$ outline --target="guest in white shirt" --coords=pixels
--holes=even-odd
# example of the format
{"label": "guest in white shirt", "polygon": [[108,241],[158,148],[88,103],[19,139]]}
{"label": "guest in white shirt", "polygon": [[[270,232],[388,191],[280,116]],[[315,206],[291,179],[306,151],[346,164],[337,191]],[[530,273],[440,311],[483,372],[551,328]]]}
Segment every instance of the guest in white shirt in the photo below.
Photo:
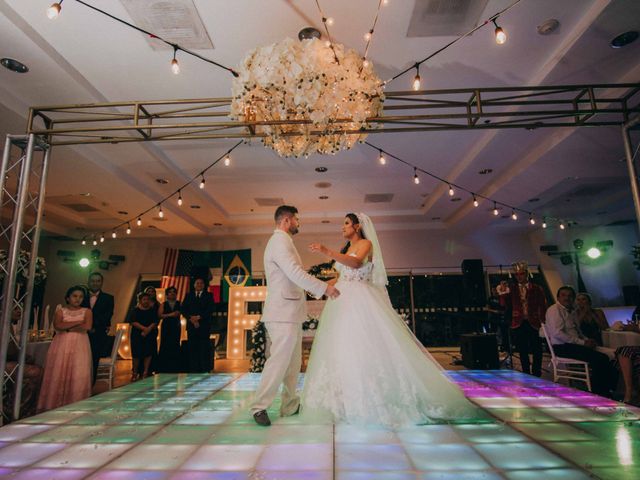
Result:
{"label": "guest in white shirt", "polygon": [[608,356],[603,353],[596,351],[596,342],[583,336],[578,329],[577,317],[574,306],[576,294],[574,289],[569,286],[562,286],[557,293],[557,303],[549,307],[546,313],[546,330],[555,353],[560,356],[582,360],[588,362],[592,372],[592,382],[594,394],[606,395],[617,386],[617,372],[609,360]]}

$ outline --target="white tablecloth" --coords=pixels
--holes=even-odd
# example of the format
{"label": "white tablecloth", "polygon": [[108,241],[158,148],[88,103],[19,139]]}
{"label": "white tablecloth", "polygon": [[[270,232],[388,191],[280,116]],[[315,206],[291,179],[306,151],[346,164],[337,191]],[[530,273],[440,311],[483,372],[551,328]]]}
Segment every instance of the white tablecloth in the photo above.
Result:
{"label": "white tablecloth", "polygon": [[615,349],[619,347],[626,346],[640,346],[640,333],[631,332],[607,330],[602,332],[603,346]]}

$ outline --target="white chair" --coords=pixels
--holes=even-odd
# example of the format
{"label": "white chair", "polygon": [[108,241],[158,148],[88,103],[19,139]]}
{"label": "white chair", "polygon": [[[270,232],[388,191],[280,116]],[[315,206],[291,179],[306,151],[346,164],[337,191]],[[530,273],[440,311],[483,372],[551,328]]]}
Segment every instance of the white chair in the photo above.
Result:
{"label": "white chair", "polygon": [[561,378],[583,382],[585,383],[589,392],[592,391],[589,368],[589,364],[585,361],[564,357],[556,356],[544,324],[543,323],[542,328],[551,356],[551,365],[553,369],[553,381],[556,382]]}
{"label": "white chair", "polygon": [[111,354],[109,357],[104,357],[100,358],[96,376],[96,382],[101,381],[106,382],[109,390],[113,387],[113,381],[118,351],[121,341],[125,331],[124,329],[117,329]]}

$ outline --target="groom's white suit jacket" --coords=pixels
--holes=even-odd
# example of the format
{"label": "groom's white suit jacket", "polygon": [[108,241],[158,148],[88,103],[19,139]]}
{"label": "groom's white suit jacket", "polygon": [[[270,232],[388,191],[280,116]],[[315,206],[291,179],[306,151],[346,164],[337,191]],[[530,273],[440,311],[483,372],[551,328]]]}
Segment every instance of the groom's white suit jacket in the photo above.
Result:
{"label": "groom's white suit jacket", "polygon": [[264,265],[267,284],[267,296],[263,310],[262,321],[266,323],[273,322],[300,323],[306,320],[306,302],[304,290],[309,291],[315,298],[320,298],[325,292],[327,284],[310,275],[303,269],[301,260],[290,235],[277,228],[267,244],[264,255]]}

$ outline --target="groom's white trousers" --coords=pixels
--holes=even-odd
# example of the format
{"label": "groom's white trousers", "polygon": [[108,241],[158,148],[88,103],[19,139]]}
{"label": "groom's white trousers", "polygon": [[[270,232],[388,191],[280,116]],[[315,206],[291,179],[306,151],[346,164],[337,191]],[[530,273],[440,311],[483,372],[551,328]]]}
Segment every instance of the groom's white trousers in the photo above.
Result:
{"label": "groom's white trousers", "polygon": [[283,383],[282,400],[280,411],[281,416],[293,415],[299,406],[300,399],[296,392],[296,387],[301,365],[302,341],[302,329],[300,323],[291,323],[269,322],[264,324],[267,332],[266,341],[266,354],[267,358],[251,410],[252,413],[268,409],[273,402],[278,392],[279,387]]}

